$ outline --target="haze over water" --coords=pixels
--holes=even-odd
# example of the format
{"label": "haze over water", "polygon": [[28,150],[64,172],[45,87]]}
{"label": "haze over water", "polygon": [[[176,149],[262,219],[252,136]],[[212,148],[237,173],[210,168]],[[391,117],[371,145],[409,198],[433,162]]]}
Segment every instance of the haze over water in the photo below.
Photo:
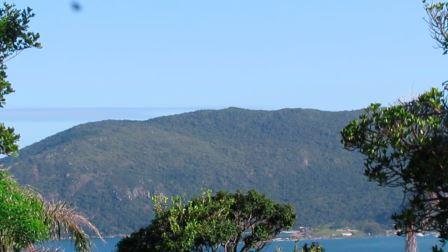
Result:
{"label": "haze over water", "polygon": [[116,120],[146,120],[157,117],[170,115],[193,111],[197,110],[202,108],[44,108],[34,109],[23,108],[19,109],[6,109],[0,110],[0,117],[2,117],[6,126],[13,127],[21,136],[19,144],[21,148],[25,147],[52,135],[80,124],[85,123],[111,119]]}

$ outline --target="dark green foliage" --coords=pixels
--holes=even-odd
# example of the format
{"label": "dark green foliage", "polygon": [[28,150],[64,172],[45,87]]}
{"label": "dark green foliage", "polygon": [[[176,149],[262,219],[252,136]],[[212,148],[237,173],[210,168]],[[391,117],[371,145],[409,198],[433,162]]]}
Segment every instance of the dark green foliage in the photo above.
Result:
{"label": "dark green foliage", "polygon": [[14,57],[23,50],[28,48],[41,46],[38,41],[39,37],[39,34],[28,31],[30,19],[34,16],[31,9],[19,10],[14,8],[14,5],[4,3],[0,11],[0,107],[3,107],[5,103],[5,96],[15,91],[11,88],[11,83],[6,80],[7,76],[6,71],[6,62],[10,57]]}
{"label": "dark green foliage", "polygon": [[442,247],[440,247],[436,245],[437,246],[433,246],[432,248],[432,252],[444,252]]}
{"label": "dark green foliage", "polygon": [[266,245],[265,241],[272,239],[283,230],[292,227],[296,216],[294,211],[291,205],[277,204],[267,198],[263,195],[253,190],[250,190],[245,194],[237,192],[228,196],[234,199],[234,203],[231,207],[232,215],[230,219],[235,220],[235,224],[237,231],[235,236],[225,243],[229,251],[236,251],[239,243],[243,242],[243,246],[240,251],[248,251],[251,249],[261,250]]}
{"label": "dark green foliage", "polygon": [[302,252],[325,252],[325,250],[320,244],[316,242],[312,242],[311,245],[308,245],[306,242],[302,248]]}
{"label": "dark green foliage", "polygon": [[[34,16],[31,9],[21,10],[15,9],[13,5],[4,3],[2,7],[0,7],[0,109],[5,105],[5,96],[13,92],[11,84],[7,79],[6,68],[7,70],[6,61],[11,57],[13,57],[25,49],[32,47],[41,47],[38,42],[39,34],[28,31],[30,19]],[[17,143],[19,135],[14,133],[14,129],[6,126],[2,123],[0,123],[0,154],[12,155],[17,153],[18,148]]]}
{"label": "dark green foliage", "polygon": [[[97,229],[84,217],[78,214],[64,203],[46,203],[41,196],[26,187],[22,187],[0,166],[0,251],[19,251],[25,248],[30,248],[35,243],[51,239],[59,239],[64,234],[71,234],[74,241],[76,251],[90,251],[90,242],[81,225],[90,229],[97,235],[101,236]],[[12,5],[4,3],[0,10],[0,109],[5,105],[5,96],[13,92],[10,81],[7,81],[6,62],[19,54],[22,50],[33,47],[40,47],[38,40],[39,34],[28,31],[30,19],[34,16],[31,9],[19,10]],[[19,138],[13,128],[9,128],[0,123],[0,155],[16,156],[18,149],[17,142]]]}
{"label": "dark green foliage", "polygon": [[156,194],[162,192],[169,196],[182,194],[186,198],[196,195],[205,187],[216,191],[224,190],[231,191],[256,189],[276,201],[291,203],[297,210],[297,225],[314,227],[325,224],[356,226],[367,221],[378,223],[383,227],[389,223],[389,216],[395,211],[396,202],[402,199],[400,193],[379,188],[362,176],[362,156],[345,151],[340,144],[340,129],[357,116],[360,112],[324,112],[315,110],[289,109],[274,111],[255,111],[233,108],[221,110],[209,110],[158,118],[147,121],[105,121],[81,125],[55,135],[21,150],[21,157],[3,159],[2,163],[7,166],[20,182],[37,188],[46,198],[70,201],[83,212],[106,234],[129,233],[150,223],[152,210],[147,193]]}
{"label": "dark green foliage", "polygon": [[446,92],[434,88],[421,95],[417,99],[386,108],[381,108],[379,104],[372,104],[359,119],[351,122],[342,132],[343,142],[347,149],[360,151],[365,157],[365,175],[384,186],[397,187],[401,188],[407,195],[407,201],[399,213],[395,214],[393,218],[396,224],[396,228],[404,232],[414,232],[432,230],[440,231],[440,238],[448,239],[448,174],[447,170],[448,160],[448,122],[447,118],[448,112],[446,97]]}
{"label": "dark green foliage", "polygon": [[30,7],[24,10],[18,10],[12,5],[4,3],[2,8],[0,8],[0,61],[3,65],[7,59],[12,56],[25,49],[33,47],[41,47],[40,43],[38,42],[39,34],[28,31],[30,19],[34,16]]}
{"label": "dark green foliage", "polygon": [[[23,188],[5,171],[0,168],[0,251],[9,251],[13,249],[18,249],[26,247],[33,243],[47,239],[51,236],[46,221],[46,217],[42,200],[37,194],[27,188]],[[13,92],[11,84],[7,79],[6,68],[6,62],[10,56],[14,56],[23,50],[32,47],[39,47],[37,40],[39,35],[28,31],[28,26],[30,19],[33,15],[31,9],[21,10],[15,9],[14,6],[5,3],[0,8],[0,109],[5,105],[5,96]],[[15,134],[13,128],[9,128],[0,123],[0,155],[13,155],[17,153],[18,148],[17,143],[20,135]]]}
{"label": "dark green foliage", "polygon": [[149,226],[134,233],[120,241],[117,246],[119,251],[174,251],[178,252],[187,251],[217,251],[220,246],[229,252],[237,251],[237,244],[243,244],[239,251],[248,251],[252,249],[260,250],[265,246],[265,242],[273,238],[282,230],[290,228],[294,224],[295,215],[294,211],[290,205],[278,204],[268,199],[264,195],[252,190],[246,193],[237,192],[233,194],[226,192],[219,192],[213,196],[208,192],[184,204],[180,197],[175,197],[170,205],[166,204],[166,198],[155,197],[155,206],[156,216]]}

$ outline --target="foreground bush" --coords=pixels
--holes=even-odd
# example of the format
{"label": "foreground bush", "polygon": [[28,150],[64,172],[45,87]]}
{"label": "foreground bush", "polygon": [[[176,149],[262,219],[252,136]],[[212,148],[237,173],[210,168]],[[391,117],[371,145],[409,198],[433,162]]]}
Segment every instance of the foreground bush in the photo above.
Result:
{"label": "foreground bush", "polygon": [[[260,249],[265,246],[267,241],[273,238],[283,230],[291,227],[295,219],[294,209],[289,205],[276,203],[256,191],[252,190],[245,193],[239,192],[231,193],[221,191],[214,195],[208,192],[185,203],[181,197],[174,197],[169,204],[168,199],[162,195],[153,197],[155,218],[149,226],[134,233],[120,241],[117,246],[119,251],[138,251],[142,252],[149,251],[174,251],[178,252],[187,251],[217,251],[219,247],[224,248],[226,252],[247,251],[251,249]],[[240,248],[236,248],[238,244],[243,244]]]}
{"label": "foreground bush", "polygon": [[0,252],[15,251],[25,248],[33,249],[33,244],[52,239],[59,239],[66,236],[71,236],[74,242],[76,251],[90,251],[90,240],[83,228],[84,227],[89,229],[98,236],[100,236],[99,231],[83,216],[63,202],[59,202],[53,203],[44,201],[39,194],[28,188],[22,187],[4,170],[0,170]]}

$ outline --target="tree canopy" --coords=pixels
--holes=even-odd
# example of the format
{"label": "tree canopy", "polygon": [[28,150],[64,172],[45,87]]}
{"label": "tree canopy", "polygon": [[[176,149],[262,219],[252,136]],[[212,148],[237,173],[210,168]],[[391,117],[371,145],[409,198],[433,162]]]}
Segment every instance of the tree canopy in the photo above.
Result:
{"label": "tree canopy", "polygon": [[353,121],[342,130],[342,141],[346,149],[360,151],[365,156],[365,174],[369,179],[377,182],[381,185],[402,188],[406,195],[406,201],[401,211],[393,216],[396,224],[396,228],[404,232],[417,232],[431,230],[439,230],[441,239],[448,239],[448,150],[447,111],[446,87],[442,90],[433,88],[415,99],[407,102],[401,102],[393,106],[384,108],[379,104],[372,104],[358,119]]}
{"label": "tree canopy", "polygon": [[[434,88],[414,99],[406,102],[400,102],[396,105],[383,109],[380,104],[372,104],[358,119],[353,121],[342,130],[342,142],[347,149],[361,152],[365,157],[365,175],[383,186],[400,187],[406,195],[401,211],[392,216],[398,230],[407,234],[406,249],[410,251],[416,250],[415,232],[431,230],[438,230],[442,241],[446,241],[448,237],[448,204],[447,149],[448,144],[447,119],[448,113],[446,92],[448,83],[444,83],[442,90]],[[448,54],[448,2],[437,1],[433,2],[423,0],[428,17],[428,23],[432,37],[444,54]]]}
{"label": "tree canopy", "polygon": [[[13,251],[31,247],[35,243],[54,238],[59,238],[65,234],[71,234],[77,251],[90,251],[90,243],[88,235],[84,231],[83,227],[87,227],[100,237],[99,231],[84,217],[75,212],[72,208],[63,203],[53,203],[47,202],[36,192],[28,188],[20,186],[9,174],[6,170],[0,169],[0,252]],[[29,31],[29,22],[34,15],[31,9],[20,10],[9,4],[4,3],[0,10],[0,108],[5,105],[5,96],[14,92],[11,84],[7,79],[7,61],[18,55],[21,51],[33,47],[37,48],[42,47],[38,41],[40,34]],[[0,155],[16,155],[18,151],[17,142],[20,136],[15,133],[13,128],[7,127],[0,122]]]}
{"label": "tree canopy", "polygon": [[448,2],[440,1],[433,2],[429,3],[427,0],[423,0],[424,5],[425,3],[425,8],[428,15],[428,22],[431,34],[433,38],[436,42],[438,47],[443,50],[443,54],[448,54]]}
{"label": "tree canopy", "polygon": [[[200,196],[184,203],[181,197],[174,197],[170,204],[165,196],[153,196],[154,208],[156,215],[153,221],[147,228],[141,229],[120,241],[117,246],[119,251],[217,251],[218,247],[223,247],[227,252],[247,251],[251,249],[260,250],[265,246],[267,241],[276,236],[281,230],[289,228],[293,225],[295,217],[294,211],[290,205],[279,204],[267,199],[264,195],[252,190],[245,193],[238,192],[230,193],[221,191],[214,195],[207,191]],[[245,244],[237,249],[239,243]]]}
{"label": "tree canopy", "polygon": [[[17,55],[25,49],[35,47],[42,47],[38,41],[40,34],[28,31],[30,19],[35,15],[30,8],[23,10],[18,10],[12,5],[4,3],[2,8],[0,8],[0,108],[5,105],[5,96],[13,92],[14,92],[10,82],[7,79],[6,69],[7,70],[6,62]],[[18,150],[17,142],[19,138],[12,127],[6,127],[2,122],[0,125],[0,154],[7,155],[16,154]]]}
{"label": "tree canopy", "polygon": [[[49,231],[45,223],[45,214],[42,202],[35,193],[27,189],[20,187],[17,182],[10,177],[6,171],[0,171],[0,243],[1,251],[6,251],[11,248],[21,248],[49,237]],[[34,16],[31,9],[21,10],[15,9],[14,6],[5,3],[0,10],[0,107],[3,107],[5,103],[5,96],[13,92],[11,84],[7,79],[6,68],[6,61],[20,52],[25,49],[33,47],[41,47],[38,42],[39,34],[28,31],[30,18]],[[17,142],[19,137],[12,128],[7,127],[1,123],[0,126],[0,155],[9,155],[16,154],[18,150]]]}

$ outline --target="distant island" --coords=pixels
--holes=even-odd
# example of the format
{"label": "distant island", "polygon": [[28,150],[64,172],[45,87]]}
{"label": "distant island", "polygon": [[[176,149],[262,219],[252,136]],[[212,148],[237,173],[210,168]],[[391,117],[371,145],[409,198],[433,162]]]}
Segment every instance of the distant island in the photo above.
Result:
{"label": "distant island", "polygon": [[359,115],[359,111],[328,112],[309,109],[285,109],[273,111],[250,110],[234,108],[220,110],[204,110],[142,121],[110,120],[83,124],[54,135],[21,150],[18,158],[3,158],[0,163],[8,168],[21,183],[33,186],[49,200],[61,199],[73,203],[76,208],[87,215],[106,235],[124,234],[149,224],[152,209],[148,195],[156,193],[191,196],[206,188],[214,190],[248,190],[253,188],[278,201],[291,203],[297,211],[296,227],[303,226],[312,228],[333,229],[348,227],[359,230],[364,233],[374,233],[390,228],[390,218],[402,196],[398,191],[378,187],[364,177],[361,157],[342,148],[339,131],[351,120]]}

